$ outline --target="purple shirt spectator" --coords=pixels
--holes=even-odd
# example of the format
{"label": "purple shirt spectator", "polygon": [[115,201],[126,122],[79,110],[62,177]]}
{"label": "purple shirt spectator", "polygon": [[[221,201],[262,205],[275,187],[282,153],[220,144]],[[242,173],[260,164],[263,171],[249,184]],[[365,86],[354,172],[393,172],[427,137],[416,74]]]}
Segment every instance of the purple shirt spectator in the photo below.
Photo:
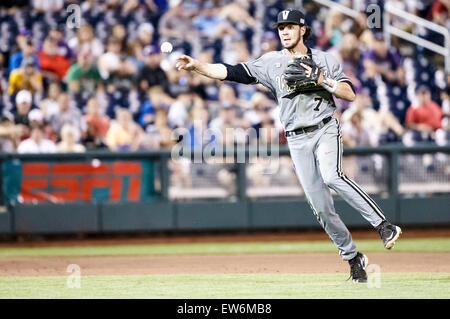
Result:
{"label": "purple shirt spectator", "polygon": [[403,86],[405,83],[405,74],[402,67],[401,56],[391,48],[388,45],[383,39],[381,34],[376,34],[371,49],[370,49],[364,53],[363,57],[364,65],[364,72],[367,77],[373,79],[380,74],[385,82],[400,84],[398,85]]}
{"label": "purple shirt spectator", "polygon": [[399,67],[401,66],[401,58],[399,54],[395,51],[391,49],[389,49],[384,57],[380,56],[378,56],[376,51],[373,49],[366,51],[363,56],[363,60],[368,60],[372,61],[379,66],[387,68],[393,71],[394,71]]}

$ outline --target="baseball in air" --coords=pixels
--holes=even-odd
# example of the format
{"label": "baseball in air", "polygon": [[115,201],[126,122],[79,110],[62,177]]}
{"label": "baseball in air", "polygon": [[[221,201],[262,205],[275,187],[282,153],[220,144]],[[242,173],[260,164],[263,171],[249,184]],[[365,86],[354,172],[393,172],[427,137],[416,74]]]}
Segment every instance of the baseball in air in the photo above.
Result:
{"label": "baseball in air", "polygon": [[171,53],[173,48],[172,44],[169,42],[163,42],[161,45],[161,52],[164,53]]}

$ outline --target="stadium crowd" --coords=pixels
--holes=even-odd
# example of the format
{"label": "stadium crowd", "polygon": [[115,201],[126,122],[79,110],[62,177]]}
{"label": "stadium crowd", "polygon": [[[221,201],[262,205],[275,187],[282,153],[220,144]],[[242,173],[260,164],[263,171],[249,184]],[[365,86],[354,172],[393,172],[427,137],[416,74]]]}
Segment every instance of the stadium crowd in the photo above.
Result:
{"label": "stadium crowd", "polygon": [[[269,51],[280,49],[277,32],[271,26],[278,12],[287,6],[280,0],[261,1],[225,0],[90,0],[21,0],[12,8],[0,7],[0,152],[34,153],[39,152],[83,152],[96,149],[109,149],[115,151],[168,148],[180,141],[179,134],[184,135],[183,143],[190,147],[200,147],[212,141],[201,137],[201,132],[209,128],[224,132],[220,143],[250,143],[257,140],[267,143],[286,143],[274,99],[268,90],[259,85],[254,86],[211,80],[193,73],[175,71],[175,61],[183,52],[204,61],[234,64],[247,61]],[[313,1],[302,1],[307,22],[312,28],[312,36],[307,45],[331,52],[342,64],[344,71],[354,84],[357,96],[353,103],[337,100],[336,116],[341,119],[344,143],[349,146],[368,145],[401,142],[408,145],[418,142],[433,142],[445,144],[450,142],[450,74],[444,73],[442,56],[394,37],[390,47],[384,39],[380,28],[368,28],[365,10],[372,2],[382,7],[388,2],[413,14],[450,28],[450,0],[426,1],[359,1],[341,0],[340,4],[359,9],[360,15],[354,19],[319,5]],[[392,25],[440,44],[444,43],[439,35],[419,29],[404,19],[393,17]],[[172,54],[161,54],[159,44],[168,40],[175,46]],[[231,131],[232,136],[225,134],[227,128],[256,129],[256,136],[242,136],[242,130]],[[77,19],[78,7],[82,19]],[[69,10],[72,4],[80,6]]]}

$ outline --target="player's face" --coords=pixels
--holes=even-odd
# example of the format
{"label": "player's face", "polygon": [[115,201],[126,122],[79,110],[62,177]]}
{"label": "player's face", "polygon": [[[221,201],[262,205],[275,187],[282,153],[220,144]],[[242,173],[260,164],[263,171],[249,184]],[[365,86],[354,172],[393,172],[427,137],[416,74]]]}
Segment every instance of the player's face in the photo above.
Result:
{"label": "player's face", "polygon": [[300,26],[295,24],[280,24],[278,27],[278,31],[282,46],[287,49],[292,49],[296,47],[299,42],[301,38],[301,35]]}

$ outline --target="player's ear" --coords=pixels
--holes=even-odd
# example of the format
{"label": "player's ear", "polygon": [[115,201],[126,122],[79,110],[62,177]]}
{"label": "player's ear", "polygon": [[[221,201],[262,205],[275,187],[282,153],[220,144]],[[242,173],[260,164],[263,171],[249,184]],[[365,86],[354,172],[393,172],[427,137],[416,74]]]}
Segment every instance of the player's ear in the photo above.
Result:
{"label": "player's ear", "polygon": [[305,35],[306,31],[306,27],[305,26],[301,26],[300,29],[302,37]]}

